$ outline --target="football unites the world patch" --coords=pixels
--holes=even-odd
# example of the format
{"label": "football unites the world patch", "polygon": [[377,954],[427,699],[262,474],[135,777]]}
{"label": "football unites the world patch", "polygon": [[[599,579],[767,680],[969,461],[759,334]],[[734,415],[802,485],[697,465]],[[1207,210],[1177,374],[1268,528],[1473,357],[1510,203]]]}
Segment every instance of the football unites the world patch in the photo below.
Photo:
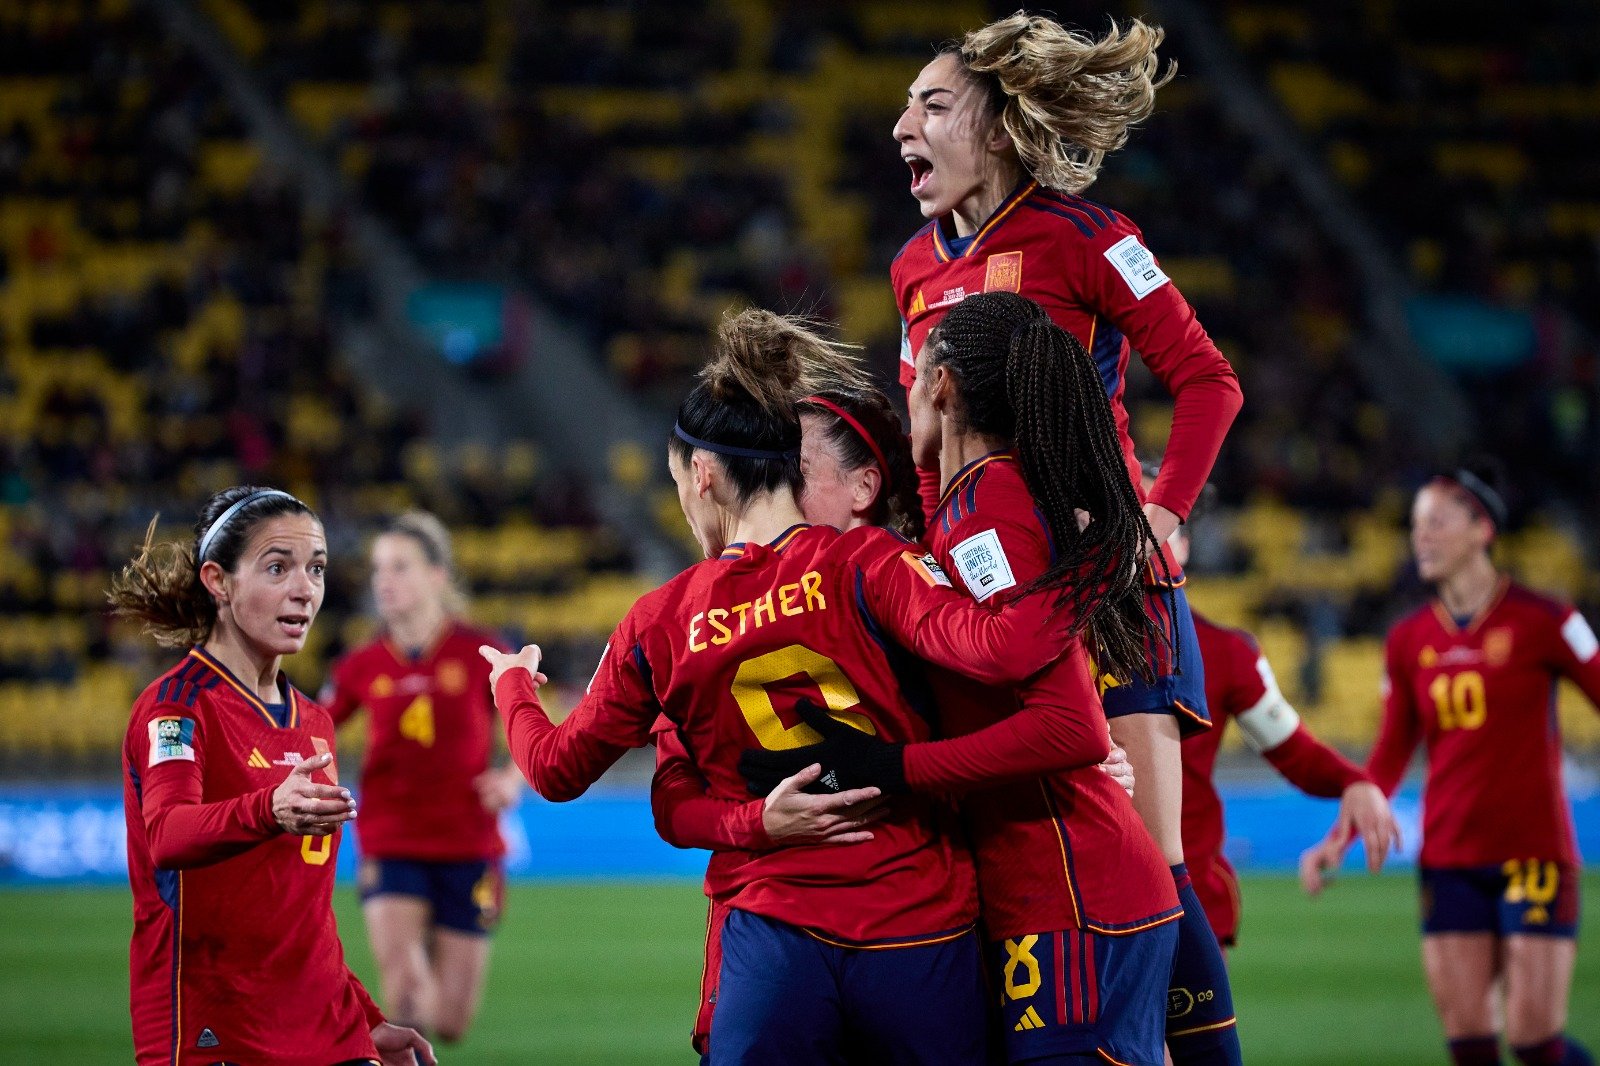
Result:
{"label": "football unites the world patch", "polygon": [[194,719],[175,716],[164,716],[152,720],[149,724],[150,766],[173,760],[195,761],[193,742],[196,724]]}
{"label": "football unites the world patch", "polygon": [[1136,236],[1130,235],[1117,242],[1103,254],[1129,286],[1135,297],[1141,300],[1170,280],[1157,264],[1152,253],[1142,245]]}
{"label": "football unites the world patch", "polygon": [[973,598],[981,603],[996,593],[1014,586],[1018,583],[996,532],[991,529],[964,540],[953,549],[952,558],[956,569]]}

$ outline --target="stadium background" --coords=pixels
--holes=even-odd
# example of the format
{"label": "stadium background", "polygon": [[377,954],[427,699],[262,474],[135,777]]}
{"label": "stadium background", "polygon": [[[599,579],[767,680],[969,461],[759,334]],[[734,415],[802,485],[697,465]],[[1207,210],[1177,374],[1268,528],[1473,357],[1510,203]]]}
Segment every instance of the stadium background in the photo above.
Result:
{"label": "stadium background", "polygon": [[[314,693],[331,658],[366,635],[364,543],[384,514],[424,505],[451,525],[475,620],[544,645],[562,706],[584,682],[610,628],[636,596],[692,558],[660,456],[669,416],[721,310],[747,302],[835,320],[889,378],[899,341],[886,264],[919,223],[889,131],[907,85],[935,43],[1011,9],[1008,4],[751,0],[558,3],[529,0],[0,0],[0,1036],[3,1061],[125,1062],[126,901],[114,778],[127,707],[163,660],[101,610],[108,573],[128,557],[153,513],[177,536],[209,492],[245,480],[288,487],[323,513],[334,558],[326,607],[290,676]],[[1221,503],[1196,529],[1193,602],[1216,619],[1253,630],[1312,729],[1358,756],[1375,735],[1382,631],[1421,596],[1404,541],[1408,494],[1432,463],[1478,449],[1508,466],[1515,524],[1498,557],[1520,579],[1600,613],[1594,529],[1600,514],[1600,14],[1581,2],[1151,2],[1142,7],[1059,2],[1047,10],[1096,32],[1109,14],[1154,16],[1182,73],[1091,193],[1132,216],[1239,373],[1247,400],[1215,473]],[[450,1061],[684,1062],[700,927],[696,856],[660,845],[641,806],[648,758],[622,763],[593,800],[568,810],[526,800],[512,828],[520,872],[477,1033]],[[1251,1062],[1435,1061],[1438,1033],[1421,984],[1408,876],[1349,882],[1315,905],[1296,898],[1281,872],[1324,827],[1332,807],[1295,798],[1232,738],[1221,772],[1234,807],[1233,852],[1247,871],[1245,944],[1235,961]],[[1600,854],[1600,716],[1564,691],[1569,778],[1589,856]],[[1142,451],[1159,451],[1171,407],[1157,384],[1135,378],[1128,402]],[[1600,958],[1585,944],[1573,1001],[1576,1034],[1600,1042]],[[372,976],[349,890],[342,925],[360,972]]]}

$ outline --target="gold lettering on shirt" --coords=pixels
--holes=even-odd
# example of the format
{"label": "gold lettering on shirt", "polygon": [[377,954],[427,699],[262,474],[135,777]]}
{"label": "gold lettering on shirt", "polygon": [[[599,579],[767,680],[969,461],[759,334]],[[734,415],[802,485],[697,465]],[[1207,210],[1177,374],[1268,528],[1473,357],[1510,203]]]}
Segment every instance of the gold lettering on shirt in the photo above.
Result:
{"label": "gold lettering on shirt", "polygon": [[[699,653],[709,647],[727,645],[749,631],[777,621],[778,615],[795,616],[827,609],[827,601],[822,589],[823,580],[820,571],[808,571],[796,582],[775,586],[753,600],[726,607],[711,607],[692,616],[687,625],[688,646],[691,653]],[[739,619],[736,627],[729,621],[730,615]]]}

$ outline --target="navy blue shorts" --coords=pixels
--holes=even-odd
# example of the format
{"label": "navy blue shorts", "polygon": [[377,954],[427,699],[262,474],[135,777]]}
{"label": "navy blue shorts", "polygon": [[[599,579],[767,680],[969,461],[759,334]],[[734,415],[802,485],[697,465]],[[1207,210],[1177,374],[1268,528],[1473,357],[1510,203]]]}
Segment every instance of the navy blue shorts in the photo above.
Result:
{"label": "navy blue shorts", "polygon": [[483,935],[492,931],[499,921],[503,910],[505,885],[503,870],[499,861],[443,862],[371,858],[362,860],[358,881],[362,902],[380,895],[400,895],[421,898],[432,905],[434,925],[465,933]]}
{"label": "navy blue shorts", "polygon": [[721,971],[711,1029],[710,1062],[715,1066],[746,1063],[750,1066],[823,1066],[848,1063],[969,1066],[987,1061],[985,996],[977,934],[970,928],[900,946],[847,944],[828,940],[786,923],[733,908],[723,925]]}
{"label": "navy blue shorts", "polygon": [[1184,588],[1151,587],[1148,591],[1148,607],[1168,641],[1152,649],[1151,659],[1157,675],[1151,684],[1136,677],[1124,684],[1106,681],[1102,693],[1104,711],[1108,719],[1135,714],[1172,714],[1178,719],[1181,735],[1185,737],[1209,730],[1211,721],[1206,701],[1204,671],[1192,614]]}
{"label": "navy blue shorts", "polygon": [[1574,866],[1547,860],[1511,860],[1498,866],[1459,868],[1420,868],[1423,934],[1458,932],[1485,932],[1500,936],[1523,934],[1575,938],[1579,921],[1579,870]]}
{"label": "navy blue shorts", "polygon": [[987,947],[990,981],[1000,994],[1001,1024],[1007,1063],[1024,1063],[1074,1055],[1091,1055],[1129,1066],[1159,1066],[1163,1065],[1169,979],[1178,937],[1178,922],[1170,921],[1129,935],[1111,936],[1076,930],[1049,932],[992,942]]}

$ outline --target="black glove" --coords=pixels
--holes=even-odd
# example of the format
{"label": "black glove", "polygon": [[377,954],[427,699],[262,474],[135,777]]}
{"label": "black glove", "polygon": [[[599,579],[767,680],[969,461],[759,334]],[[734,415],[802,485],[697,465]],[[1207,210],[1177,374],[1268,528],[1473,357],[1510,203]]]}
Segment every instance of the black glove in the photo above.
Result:
{"label": "black glove", "polygon": [[823,794],[874,786],[886,794],[908,791],[904,766],[904,744],[886,741],[835,719],[813,701],[806,699],[795,704],[799,718],[823,737],[819,743],[797,748],[774,750],[759,748],[746,749],[739,759],[739,770],[752,794],[765,796],[785,779],[815,763],[821,765],[823,772],[818,780],[804,789],[808,793]]}

